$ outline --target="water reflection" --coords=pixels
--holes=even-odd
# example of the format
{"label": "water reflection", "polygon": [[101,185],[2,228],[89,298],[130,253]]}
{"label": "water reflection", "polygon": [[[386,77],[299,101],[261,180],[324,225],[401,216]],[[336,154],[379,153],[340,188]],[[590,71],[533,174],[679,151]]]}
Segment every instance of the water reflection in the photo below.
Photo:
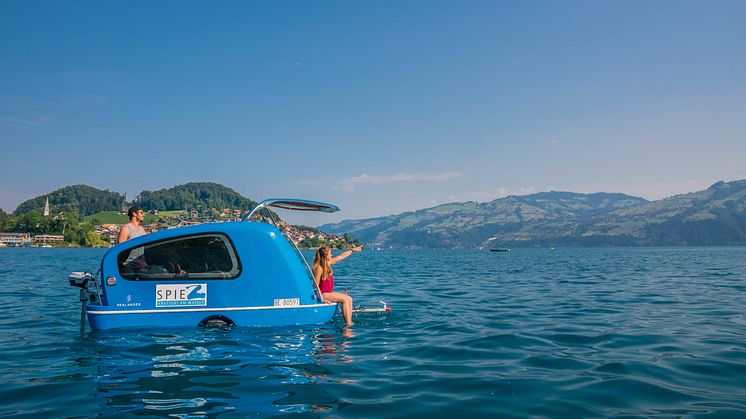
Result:
{"label": "water reflection", "polygon": [[[347,353],[349,347],[349,343],[348,339],[354,338],[354,334],[348,326],[337,333],[320,333],[315,335],[313,344],[318,348],[309,353],[320,361],[331,362],[351,362],[352,358]],[[340,335],[343,339],[340,340]]]}
{"label": "water reflection", "polygon": [[257,329],[241,328],[207,330],[203,329],[185,330],[172,333],[156,333],[139,331],[113,332],[91,332],[88,337],[96,370],[96,395],[118,412],[170,417],[210,417],[230,413],[242,416],[257,414],[270,415],[309,412],[324,412],[334,408],[337,399],[328,395],[319,385],[334,383],[335,379],[329,368],[337,364],[354,362],[349,351],[354,335],[351,330],[341,330],[329,324],[310,328]]}

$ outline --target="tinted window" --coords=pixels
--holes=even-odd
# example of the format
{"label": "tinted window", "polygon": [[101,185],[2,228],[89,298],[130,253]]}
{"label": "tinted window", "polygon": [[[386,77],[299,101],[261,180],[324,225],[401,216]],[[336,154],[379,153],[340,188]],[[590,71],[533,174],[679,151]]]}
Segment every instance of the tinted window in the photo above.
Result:
{"label": "tinted window", "polygon": [[206,234],[195,236],[183,237],[154,243],[124,251],[118,255],[118,265],[120,274],[126,279],[183,279],[187,278],[214,279],[228,279],[236,277],[240,272],[241,267],[232,244],[227,237],[221,234]]}

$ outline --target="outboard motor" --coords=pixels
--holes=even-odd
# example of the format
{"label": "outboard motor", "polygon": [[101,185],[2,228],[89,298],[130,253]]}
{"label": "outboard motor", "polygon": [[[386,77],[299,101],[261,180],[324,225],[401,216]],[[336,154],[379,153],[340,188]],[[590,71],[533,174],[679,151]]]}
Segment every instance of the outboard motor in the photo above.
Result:
{"label": "outboard motor", "polygon": [[[68,275],[69,285],[80,289],[80,294],[79,298],[81,302],[81,327],[84,327],[85,317],[85,308],[87,303],[99,301],[100,292],[99,285],[90,271],[85,271],[83,272],[73,272]],[[95,290],[91,289],[94,285]]]}

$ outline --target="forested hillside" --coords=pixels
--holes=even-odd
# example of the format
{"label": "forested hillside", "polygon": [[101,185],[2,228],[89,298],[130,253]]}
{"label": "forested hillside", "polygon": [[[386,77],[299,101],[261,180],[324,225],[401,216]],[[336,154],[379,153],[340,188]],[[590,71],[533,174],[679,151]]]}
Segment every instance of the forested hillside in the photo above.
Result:
{"label": "forested hillside", "polygon": [[253,201],[244,197],[232,189],[216,183],[204,182],[194,182],[155,191],[144,191],[140,193],[136,201],[140,206],[146,209],[169,210],[187,210],[201,208],[210,208],[221,209],[225,208],[249,210],[257,204]]}
{"label": "forested hillside", "polygon": [[746,245],[746,180],[729,182],[719,182],[702,191],[679,195],[653,202],[637,207],[615,211],[587,226],[583,234],[589,238],[616,237],[628,240],[633,244],[646,245]]}
{"label": "forested hillside", "polygon": [[43,213],[46,199],[49,198],[50,210],[50,214],[58,214],[62,212],[69,212],[84,216],[91,215],[103,211],[107,211],[120,210],[125,203],[125,196],[119,193],[106,190],[97,189],[87,185],[71,185],[26,201],[20,204],[12,214],[18,216],[33,211]]}

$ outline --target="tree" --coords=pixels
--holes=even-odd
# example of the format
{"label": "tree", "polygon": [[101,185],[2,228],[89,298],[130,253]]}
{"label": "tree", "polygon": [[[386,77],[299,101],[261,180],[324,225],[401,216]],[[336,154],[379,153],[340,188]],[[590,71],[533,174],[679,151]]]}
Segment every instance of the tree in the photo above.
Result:
{"label": "tree", "polygon": [[322,246],[324,243],[317,237],[310,237],[308,238],[302,239],[298,245],[303,248],[316,248]]}
{"label": "tree", "polygon": [[18,227],[22,232],[26,232],[34,234],[37,233],[42,219],[41,215],[36,211],[31,211],[22,215],[19,220]]}
{"label": "tree", "polygon": [[94,230],[90,230],[85,232],[85,245],[93,247],[101,247],[105,246],[109,243],[103,239],[101,235]]}

